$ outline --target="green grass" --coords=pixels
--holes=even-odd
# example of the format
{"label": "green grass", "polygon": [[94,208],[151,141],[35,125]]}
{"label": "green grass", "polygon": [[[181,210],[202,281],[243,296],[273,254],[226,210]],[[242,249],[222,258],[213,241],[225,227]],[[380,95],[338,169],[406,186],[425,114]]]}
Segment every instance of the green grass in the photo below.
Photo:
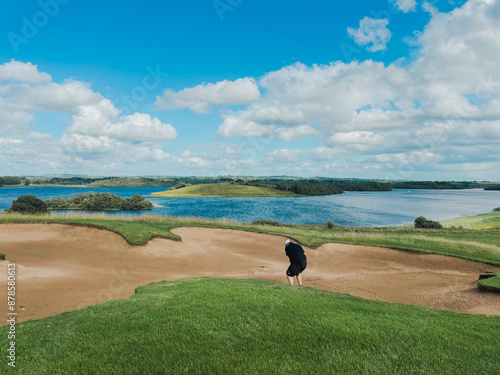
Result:
{"label": "green grass", "polygon": [[484,279],[478,281],[478,288],[483,291],[493,292],[498,293],[500,293],[500,274],[497,274],[497,275]]}
{"label": "green grass", "polygon": [[438,230],[420,229],[409,227],[363,228],[337,227],[328,230],[325,226],[303,225],[282,226],[268,225],[257,225],[232,221],[206,220],[198,218],[185,219],[148,215],[137,217],[114,216],[102,214],[84,215],[80,214],[39,216],[31,215],[1,214],[0,223],[16,222],[25,223],[64,223],[105,228],[121,235],[131,244],[140,245],[155,237],[159,237],[180,240],[179,236],[170,232],[172,228],[188,226],[195,227],[213,227],[273,234],[289,237],[303,244],[308,244],[316,233],[316,237],[310,246],[314,248],[324,243],[335,242],[379,246],[414,251],[447,255],[496,265],[500,265],[500,228],[480,230],[468,229],[446,228]]}
{"label": "green grass", "polygon": [[[500,338],[500,317],[462,314],[419,307],[366,300],[348,295],[257,280],[243,280],[202,278],[170,282],[162,282],[139,287],[136,294],[126,299],[113,301],[39,320],[21,323],[16,326],[17,363],[15,369],[7,369],[5,355],[2,365],[7,373],[36,374],[315,374],[498,374]],[[0,327],[0,347],[8,348],[7,331],[9,327]]]}
{"label": "green grass", "polygon": [[454,227],[458,228],[473,229],[489,229],[500,228],[500,211],[494,211],[489,213],[481,214],[474,216],[457,218],[440,222],[445,227],[450,228]]}
{"label": "green grass", "polygon": [[172,189],[162,192],[151,193],[155,197],[178,198],[211,197],[220,197],[224,198],[233,197],[269,197],[292,196],[298,196],[300,195],[290,192],[282,191],[277,189],[265,187],[251,186],[223,183],[216,183],[212,184],[202,184],[189,186],[178,189]]}

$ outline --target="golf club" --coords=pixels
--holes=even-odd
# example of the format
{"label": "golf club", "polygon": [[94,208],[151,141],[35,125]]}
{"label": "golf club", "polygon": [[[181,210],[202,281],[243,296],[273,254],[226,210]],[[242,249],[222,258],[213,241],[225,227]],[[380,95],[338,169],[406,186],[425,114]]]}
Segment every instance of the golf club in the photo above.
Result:
{"label": "golf club", "polygon": [[307,250],[310,245],[313,241],[316,236],[316,235],[315,233],[312,240],[311,238],[311,240],[307,246],[306,249]]}

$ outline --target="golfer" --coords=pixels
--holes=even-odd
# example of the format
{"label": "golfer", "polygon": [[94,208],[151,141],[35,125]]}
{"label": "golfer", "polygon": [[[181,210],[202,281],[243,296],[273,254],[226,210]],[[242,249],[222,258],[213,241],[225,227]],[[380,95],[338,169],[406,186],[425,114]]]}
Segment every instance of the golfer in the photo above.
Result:
{"label": "golfer", "polygon": [[294,277],[296,277],[298,282],[299,286],[302,286],[302,278],[301,274],[307,266],[307,260],[304,249],[298,244],[293,243],[289,238],[285,242],[285,254],[289,257],[290,261],[290,265],[286,272],[287,277],[290,284],[293,285],[294,283]]}

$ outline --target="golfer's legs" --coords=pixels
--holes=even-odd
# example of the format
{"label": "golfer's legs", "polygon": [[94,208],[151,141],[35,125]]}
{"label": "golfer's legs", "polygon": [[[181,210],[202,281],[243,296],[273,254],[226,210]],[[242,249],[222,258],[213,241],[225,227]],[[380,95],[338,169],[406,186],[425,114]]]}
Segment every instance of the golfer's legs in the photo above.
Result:
{"label": "golfer's legs", "polygon": [[288,283],[289,281],[290,285],[294,285],[294,281],[292,276],[288,276],[287,274]]}
{"label": "golfer's legs", "polygon": [[302,286],[302,278],[301,274],[299,274],[295,277],[297,277],[297,279],[299,286]]}

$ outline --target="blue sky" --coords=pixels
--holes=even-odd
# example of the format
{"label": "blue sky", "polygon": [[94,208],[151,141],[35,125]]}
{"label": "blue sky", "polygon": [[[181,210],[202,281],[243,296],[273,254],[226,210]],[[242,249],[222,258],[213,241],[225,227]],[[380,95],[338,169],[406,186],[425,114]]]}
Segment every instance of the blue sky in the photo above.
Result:
{"label": "blue sky", "polygon": [[239,0],[116,2],[65,0],[40,0],[21,4],[12,1],[4,5],[0,23],[0,175],[34,175],[59,173],[105,175],[285,175],[429,180],[500,180],[500,73],[496,66],[500,58],[500,0],[438,1],[405,0],[327,1],[281,1]]}

